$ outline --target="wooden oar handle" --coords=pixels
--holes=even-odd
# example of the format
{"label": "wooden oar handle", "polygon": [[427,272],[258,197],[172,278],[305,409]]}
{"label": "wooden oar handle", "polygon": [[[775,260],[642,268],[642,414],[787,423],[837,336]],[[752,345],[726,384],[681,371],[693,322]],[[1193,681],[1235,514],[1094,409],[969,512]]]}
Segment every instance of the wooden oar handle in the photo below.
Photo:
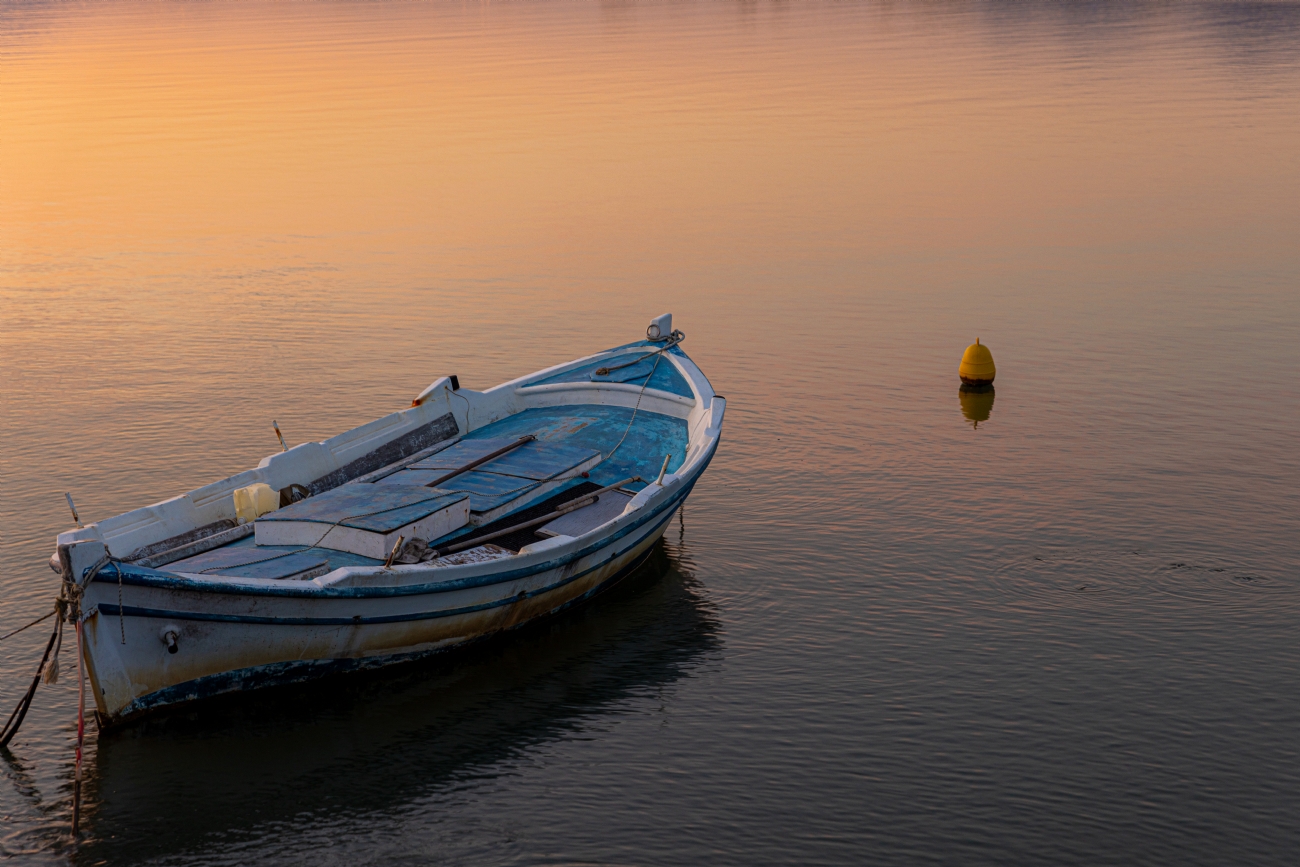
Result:
{"label": "wooden oar handle", "polygon": [[531,434],[520,438],[516,441],[481,458],[477,459],[426,484],[425,487],[434,488],[456,477],[515,449],[530,441],[534,441],[538,438]]}
{"label": "wooden oar handle", "polygon": [[435,550],[434,559],[484,544],[488,541],[553,520],[578,508],[597,498],[604,493],[636,481],[641,481],[640,477],[631,477],[574,499],[548,514],[462,543]]}

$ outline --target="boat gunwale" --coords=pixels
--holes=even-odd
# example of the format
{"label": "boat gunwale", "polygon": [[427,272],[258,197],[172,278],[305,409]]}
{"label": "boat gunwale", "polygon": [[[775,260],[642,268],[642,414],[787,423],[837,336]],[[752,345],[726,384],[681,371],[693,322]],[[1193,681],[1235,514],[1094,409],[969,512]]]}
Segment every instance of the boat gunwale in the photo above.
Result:
{"label": "boat gunwale", "polygon": [[[480,574],[430,583],[380,587],[369,586],[341,587],[323,586],[309,582],[305,587],[282,584],[251,584],[214,580],[206,582],[155,570],[115,563],[114,567],[122,570],[120,575],[101,569],[92,583],[123,584],[206,595],[279,597],[304,599],[352,599],[431,595],[503,583],[558,568],[597,552],[645,526],[665,510],[677,505],[689,495],[700,475],[712,459],[720,438],[715,440],[690,476],[682,479],[682,486],[661,502],[651,506],[623,527],[584,546],[552,559],[510,570],[487,570]],[[340,567],[351,570],[365,570],[362,575],[383,572],[378,567]],[[421,571],[432,572],[454,567],[427,567]],[[607,524],[592,530],[591,534],[599,533]],[[465,564],[471,567],[488,564]]]}
{"label": "boat gunwale", "polygon": [[694,408],[698,402],[696,398],[689,398],[675,393],[653,388],[618,382],[561,382],[519,386],[515,390],[520,396],[541,395],[559,393],[566,391],[610,391],[618,393],[642,394],[682,408]]}
{"label": "boat gunwale", "polygon": [[[220,499],[231,494],[234,479],[248,475],[247,481],[268,481],[263,473],[281,453],[275,453],[262,459],[256,467],[244,470],[154,503],[125,511],[84,526],[57,533],[56,546],[94,542],[109,543],[135,529],[138,523],[151,524],[163,520],[163,512],[175,503],[187,500],[195,508],[205,506],[212,497]],[[530,373],[480,391],[464,388],[457,391],[469,404],[471,399],[496,400],[547,394],[552,389],[528,383],[563,373],[597,360],[617,357],[637,349],[655,346],[652,341],[641,340],[604,350]],[[687,420],[698,409],[707,417],[714,392],[706,376],[679,346],[673,345],[663,353],[678,370],[692,390],[694,399],[652,388],[641,389],[644,393],[672,408],[667,414]],[[413,406],[369,421],[321,441],[298,444],[283,454],[290,454],[303,447],[324,446],[332,451],[335,446],[348,444],[379,430],[402,427],[401,416],[417,407]],[[457,437],[465,437],[470,429],[469,414],[474,405],[460,409],[447,397],[448,410],[458,429]],[[562,383],[556,385],[595,386],[597,392],[623,383]],[[480,428],[506,416],[497,416],[480,424]],[[138,518],[136,523],[122,523],[131,516]],[[611,388],[612,393],[623,394],[625,389]],[[464,425],[457,416],[458,411],[465,415]],[[389,425],[375,427],[386,420]],[[688,452],[691,431],[688,427]],[[676,415],[686,409],[685,416]],[[520,391],[534,388],[538,391]]]}
{"label": "boat gunwale", "polygon": [[[501,607],[552,592],[604,568],[610,560],[605,560],[545,586],[517,594],[457,608],[379,615],[355,615],[339,617],[281,617],[269,615],[247,615],[212,612],[197,612],[127,606],[119,606],[115,603],[99,603],[98,610],[105,616],[145,617],[145,618],[287,626],[333,626],[382,625],[466,615]],[[672,518],[671,514],[650,529],[646,535],[654,535]],[[557,567],[551,566],[537,571],[552,571]],[[614,559],[621,554],[616,552],[609,559]]]}
{"label": "boat gunwale", "polygon": [[[653,341],[643,339],[600,351],[587,356],[554,365],[499,384],[481,393],[485,394],[498,389],[517,389],[527,387],[530,382],[568,372],[598,359],[611,358],[620,353],[627,353],[636,348],[648,348],[657,345]],[[676,358],[689,360],[689,356],[680,348],[679,344],[675,344],[663,352],[663,356],[672,356]],[[697,393],[696,400],[702,399],[690,377],[686,376],[687,381]],[[672,392],[662,392],[668,395]]]}

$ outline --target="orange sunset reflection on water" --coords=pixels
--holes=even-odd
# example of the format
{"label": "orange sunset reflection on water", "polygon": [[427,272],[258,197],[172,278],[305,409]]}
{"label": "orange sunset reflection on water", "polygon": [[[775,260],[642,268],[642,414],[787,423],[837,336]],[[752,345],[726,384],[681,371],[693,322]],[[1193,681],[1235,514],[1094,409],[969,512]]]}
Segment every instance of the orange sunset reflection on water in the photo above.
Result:
{"label": "orange sunset reflection on water", "polygon": [[[1235,92],[1231,71],[1189,68],[1194,57],[1173,55],[1152,72],[1139,34],[1132,54],[1092,58],[1063,31],[1026,62],[987,37],[935,48],[928,36],[944,37],[945,15],[904,19],[879,7],[819,8],[797,16],[773,7],[603,7],[538,4],[501,10],[440,5],[228,5],[112,5],[15,11],[30,25],[11,40],[0,123],[6,131],[3,223],[10,251],[50,258],[201,246],[228,255],[237,238],[276,239],[273,250],[240,253],[271,262],[319,252],[379,258],[400,244],[409,272],[490,269],[493,276],[540,271],[664,270],[754,259],[870,261],[961,255],[978,248],[1042,261],[1045,249],[1078,251],[1141,244],[1143,261],[1176,262],[1188,255],[1209,257],[1243,236],[1273,249],[1288,242],[1296,189],[1293,150],[1259,147],[1255,132],[1232,121]],[[1209,124],[1194,97],[1220,101],[1223,122]],[[1295,134],[1284,100],[1271,135]],[[1140,82],[1124,67],[1143,63]]]}
{"label": "orange sunset reflection on water", "polygon": [[[1052,861],[1228,862],[1244,853],[1296,851],[1294,828],[1257,818],[1296,813],[1293,748],[1300,479],[1300,10],[1293,3],[749,2],[211,2],[0,3],[0,635],[46,612],[55,582],[44,562],[69,519],[63,491],[91,521],[165,499],[246,468],[278,449],[274,419],[291,445],[335,434],[401,408],[443,373],[478,389],[640,337],[651,317],[671,310],[689,352],[728,401],[722,446],[664,547],[652,585],[555,631],[448,687],[381,681],[389,704],[358,697],[168,730],[165,748],[142,736],[90,745],[86,861],[228,863],[236,831],[245,861],[293,861],[308,823],[349,863],[434,852],[451,862],[702,863],[728,850],[738,863],[916,863],[918,852],[970,864],[1009,851]],[[0,856],[60,853],[76,690],[66,680],[42,691],[0,794]],[[961,389],[957,364],[978,336],[996,355],[996,394]],[[31,676],[25,650],[0,655],[0,690]]]}
{"label": "orange sunset reflection on water", "polygon": [[[798,446],[814,451],[875,425],[892,445],[858,453],[872,467],[917,447],[910,425],[937,423],[984,434],[988,454],[1013,459],[996,435],[1063,400],[1062,420],[1083,409],[1068,398],[1085,389],[1112,404],[1186,387],[1188,369],[1212,388],[1285,368],[1300,209],[1296,59],[1284,38],[1228,29],[1215,17],[1144,6],[1127,18],[1073,19],[1030,6],[1002,16],[995,5],[739,4],[121,4],[8,6],[0,122],[3,343],[15,453],[39,465],[50,450],[69,450],[90,409],[102,431],[103,508],[149,500],[254,462],[264,450],[266,418],[279,417],[299,439],[324,437],[408,401],[438,372],[453,371],[480,387],[636,336],[648,316],[672,309],[703,366],[765,435],[782,436],[766,405],[826,428]],[[981,333],[999,345],[998,411],[974,427],[952,394],[960,349]],[[1215,366],[1204,367],[1204,328],[1236,321],[1247,331],[1220,331]]]}

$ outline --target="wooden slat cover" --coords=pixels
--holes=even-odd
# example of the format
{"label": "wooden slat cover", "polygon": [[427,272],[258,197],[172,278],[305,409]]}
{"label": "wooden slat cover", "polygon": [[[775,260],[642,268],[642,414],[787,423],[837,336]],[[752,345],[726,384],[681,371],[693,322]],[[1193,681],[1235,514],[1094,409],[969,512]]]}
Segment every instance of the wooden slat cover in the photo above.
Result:
{"label": "wooden slat cover", "polygon": [[346,485],[258,517],[259,522],[293,521],[332,524],[380,533],[387,533],[428,516],[463,498],[465,494],[448,494],[419,486],[385,483],[366,485]]}

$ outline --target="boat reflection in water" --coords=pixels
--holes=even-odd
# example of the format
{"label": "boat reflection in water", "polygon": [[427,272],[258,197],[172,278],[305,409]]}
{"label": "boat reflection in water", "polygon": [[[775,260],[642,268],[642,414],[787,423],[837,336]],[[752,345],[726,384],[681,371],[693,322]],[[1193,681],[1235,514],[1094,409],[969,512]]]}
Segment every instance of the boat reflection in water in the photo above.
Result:
{"label": "boat reflection in water", "polygon": [[583,719],[615,702],[675,681],[696,659],[719,647],[716,620],[676,546],[661,542],[642,567],[588,606],[535,625],[509,638],[384,671],[353,674],[262,693],[253,700],[219,699],[199,707],[147,718],[101,737],[87,792],[88,841],[80,848],[87,861],[147,860],[190,850],[238,828],[247,833],[308,814],[388,812],[470,777],[533,746],[583,727]]}
{"label": "boat reflection in water", "polygon": [[995,398],[995,389],[993,385],[977,386],[962,384],[959,388],[959,398],[962,415],[977,429],[979,423],[989,419]]}

